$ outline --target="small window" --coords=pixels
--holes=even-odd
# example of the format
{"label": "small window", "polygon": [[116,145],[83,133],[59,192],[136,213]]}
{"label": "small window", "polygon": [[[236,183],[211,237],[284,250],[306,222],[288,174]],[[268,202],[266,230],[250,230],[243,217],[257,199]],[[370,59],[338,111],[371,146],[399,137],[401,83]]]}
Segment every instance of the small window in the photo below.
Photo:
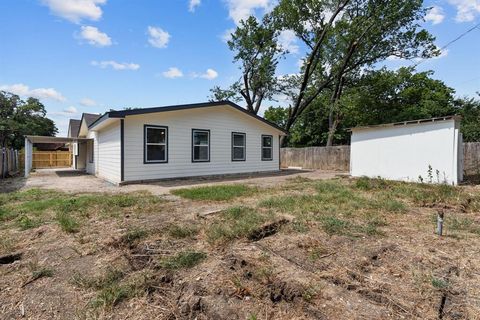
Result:
{"label": "small window", "polygon": [[273,136],[269,135],[262,135],[262,161],[266,161],[273,160]]}
{"label": "small window", "polygon": [[144,163],[166,163],[168,160],[168,128],[161,126],[155,126],[145,125],[144,138],[145,143],[144,148]]}
{"label": "small window", "polygon": [[246,134],[244,133],[233,132],[232,135],[232,161],[245,161],[246,157]]}
{"label": "small window", "polygon": [[206,162],[210,161],[210,130],[192,129],[192,162]]}
{"label": "small window", "polygon": [[89,156],[89,162],[92,163],[94,162],[94,142],[93,140],[89,140],[87,143],[87,147]]}

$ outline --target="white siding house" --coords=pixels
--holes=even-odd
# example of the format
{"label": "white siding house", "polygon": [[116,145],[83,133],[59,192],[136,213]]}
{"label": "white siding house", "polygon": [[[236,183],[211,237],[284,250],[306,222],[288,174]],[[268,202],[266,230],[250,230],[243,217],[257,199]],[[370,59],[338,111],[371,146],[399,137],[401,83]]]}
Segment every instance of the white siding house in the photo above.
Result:
{"label": "white siding house", "polygon": [[352,128],[351,147],[350,171],[352,176],[380,177],[393,180],[456,184],[463,179],[462,156],[462,139],[459,130],[460,119],[454,116],[373,126]]}
{"label": "white siding house", "polygon": [[81,135],[91,139],[91,146],[87,142],[86,163],[86,172],[117,184],[172,178],[258,172],[276,171],[280,170],[279,155],[279,137],[286,134],[283,130],[260,117],[249,113],[244,109],[228,101],[164,107],[107,112],[88,126],[88,133],[83,131]]}

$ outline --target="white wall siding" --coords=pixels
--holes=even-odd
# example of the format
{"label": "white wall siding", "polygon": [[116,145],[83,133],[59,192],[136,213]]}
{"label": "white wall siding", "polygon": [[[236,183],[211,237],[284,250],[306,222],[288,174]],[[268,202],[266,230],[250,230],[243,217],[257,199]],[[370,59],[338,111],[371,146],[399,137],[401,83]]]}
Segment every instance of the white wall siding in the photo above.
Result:
{"label": "white wall siding", "polygon": [[[431,182],[447,182],[451,184],[457,184],[458,178],[458,129],[454,119],[446,121],[430,122],[411,125],[403,125],[391,127],[361,129],[353,130],[351,142],[351,176],[383,177],[387,179],[419,182],[421,176],[425,182],[430,182],[428,170],[431,165],[433,178]],[[436,170],[440,171],[437,179]]]}
{"label": "white wall siding", "polygon": [[98,166],[97,173],[98,176],[114,183],[120,183],[120,165],[121,161],[120,156],[120,121],[119,121],[97,132],[97,137],[98,149],[95,156],[98,160],[96,162]]}
{"label": "white wall siding", "polygon": [[86,172],[90,174],[94,175],[98,172],[96,170],[96,166],[98,155],[98,148],[97,133],[93,131],[89,131],[88,135],[87,136],[88,138],[93,139],[94,161],[90,163],[90,156],[88,148],[88,144],[87,144],[86,165]]}
{"label": "white wall siding", "polygon": [[[237,173],[268,171],[279,170],[279,131],[264,123],[228,106],[218,107],[191,109],[179,111],[154,113],[149,114],[128,116],[125,119],[125,151],[124,163],[125,181],[130,181],[179,177]],[[144,124],[164,126],[168,126],[168,163],[156,163],[144,164]],[[192,162],[192,129],[210,129],[210,162]],[[231,132],[246,132],[246,161],[232,161],[231,148]],[[261,161],[261,135],[273,135],[273,161]]]}

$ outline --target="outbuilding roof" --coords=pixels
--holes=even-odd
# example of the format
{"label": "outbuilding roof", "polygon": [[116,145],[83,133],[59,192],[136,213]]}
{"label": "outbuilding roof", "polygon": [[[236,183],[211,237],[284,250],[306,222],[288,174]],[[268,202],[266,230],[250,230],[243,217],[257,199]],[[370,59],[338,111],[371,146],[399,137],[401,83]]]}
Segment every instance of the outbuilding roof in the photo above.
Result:
{"label": "outbuilding roof", "polygon": [[101,116],[92,123],[88,125],[89,129],[109,118],[123,118],[126,116],[144,114],[161,112],[174,111],[189,109],[193,109],[209,107],[222,106],[229,106],[246,114],[286,134],[287,134],[287,131],[275,124],[257,115],[250,112],[236,104],[230,101],[217,101],[213,102],[207,102],[191,104],[176,105],[156,107],[146,108],[133,109],[118,111],[111,111],[107,112]]}
{"label": "outbuilding roof", "polygon": [[368,129],[373,128],[392,127],[397,126],[412,125],[424,123],[435,122],[451,120],[461,120],[461,116],[457,115],[449,115],[451,116],[437,117],[425,119],[412,120],[399,122],[390,123],[374,125],[360,126],[347,129],[350,131]]}

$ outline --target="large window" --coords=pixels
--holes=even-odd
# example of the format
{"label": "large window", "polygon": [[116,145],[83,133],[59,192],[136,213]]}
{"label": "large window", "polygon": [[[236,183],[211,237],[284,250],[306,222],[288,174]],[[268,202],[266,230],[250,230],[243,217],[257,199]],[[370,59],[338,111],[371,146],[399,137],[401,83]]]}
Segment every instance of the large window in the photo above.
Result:
{"label": "large window", "polygon": [[246,157],[246,137],[245,133],[233,132],[232,135],[232,161],[245,161]]}
{"label": "large window", "polygon": [[206,162],[210,161],[210,131],[201,129],[192,129],[192,162]]}
{"label": "large window", "polygon": [[164,163],[168,162],[168,128],[163,126],[144,125],[144,163]]}
{"label": "large window", "polygon": [[262,161],[268,161],[273,159],[273,136],[269,135],[262,135]]}

